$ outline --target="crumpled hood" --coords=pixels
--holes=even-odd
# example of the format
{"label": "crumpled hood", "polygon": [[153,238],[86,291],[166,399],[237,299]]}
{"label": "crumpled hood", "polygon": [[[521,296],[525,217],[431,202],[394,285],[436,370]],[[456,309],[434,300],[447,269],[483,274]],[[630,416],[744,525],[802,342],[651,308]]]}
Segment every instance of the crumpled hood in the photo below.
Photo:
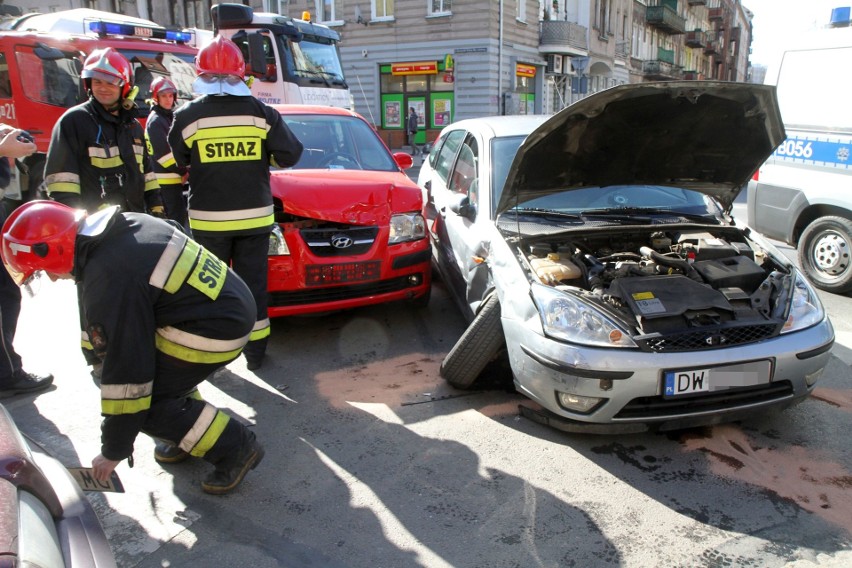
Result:
{"label": "crumpled hood", "polygon": [[287,213],[301,217],[353,225],[386,225],[394,213],[420,211],[422,207],[421,189],[402,172],[387,172],[323,169],[319,170],[284,170],[272,172],[271,185],[273,195],[281,200]]}
{"label": "crumpled hood", "polygon": [[744,184],[785,138],[785,134],[774,86],[714,81],[678,81],[623,85],[606,90],[574,103],[549,119],[529,135],[520,147],[513,162],[497,208],[498,213],[532,199],[576,188],[625,184],[669,185],[699,191],[713,197],[725,208],[729,208]]}

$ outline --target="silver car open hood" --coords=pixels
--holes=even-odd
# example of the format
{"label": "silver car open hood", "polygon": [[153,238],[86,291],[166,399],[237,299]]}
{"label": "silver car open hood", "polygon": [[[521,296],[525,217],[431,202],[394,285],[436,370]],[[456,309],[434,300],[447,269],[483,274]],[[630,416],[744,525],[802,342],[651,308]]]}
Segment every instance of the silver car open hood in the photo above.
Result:
{"label": "silver car open hood", "polygon": [[623,85],[606,90],[576,102],[550,118],[527,137],[516,154],[497,207],[498,213],[535,198],[581,187],[629,184],[667,185],[696,190],[712,196],[727,210],[745,183],[786,137],[774,87],[756,84],[709,81],[678,81]]}

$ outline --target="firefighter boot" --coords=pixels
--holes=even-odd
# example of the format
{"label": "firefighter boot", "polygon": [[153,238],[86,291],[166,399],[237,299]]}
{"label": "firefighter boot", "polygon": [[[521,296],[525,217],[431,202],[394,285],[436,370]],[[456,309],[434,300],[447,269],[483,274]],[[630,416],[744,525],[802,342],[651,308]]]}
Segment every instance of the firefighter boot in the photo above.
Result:
{"label": "firefighter boot", "polygon": [[156,462],[163,464],[175,464],[185,461],[190,455],[178,446],[164,441],[157,441],[155,445],[154,456]]}
{"label": "firefighter boot", "polygon": [[215,469],[202,483],[202,488],[204,492],[212,494],[226,494],[235,489],[242,481],[248,471],[255,468],[264,457],[265,451],[256,438],[253,432],[246,430],[244,436],[244,441],[234,452],[215,463]]}

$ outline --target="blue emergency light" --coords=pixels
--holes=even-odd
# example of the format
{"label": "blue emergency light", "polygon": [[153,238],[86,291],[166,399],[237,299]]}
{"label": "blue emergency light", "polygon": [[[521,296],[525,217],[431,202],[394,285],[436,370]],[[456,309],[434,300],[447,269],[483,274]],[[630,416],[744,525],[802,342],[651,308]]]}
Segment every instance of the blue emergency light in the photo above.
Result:
{"label": "blue emergency light", "polygon": [[168,30],[146,26],[139,26],[128,24],[113,23],[101,21],[91,21],[89,24],[89,30],[101,36],[110,35],[118,35],[135,37],[165,39],[170,41],[174,41],[180,43],[185,43],[191,40],[192,36],[191,32]]}

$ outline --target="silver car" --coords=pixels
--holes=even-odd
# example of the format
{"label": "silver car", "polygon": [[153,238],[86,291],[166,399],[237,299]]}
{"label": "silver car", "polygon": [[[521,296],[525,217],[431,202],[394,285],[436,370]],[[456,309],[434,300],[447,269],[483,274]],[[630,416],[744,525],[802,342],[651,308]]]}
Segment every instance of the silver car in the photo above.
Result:
{"label": "silver car", "polygon": [[590,96],[551,117],[494,117],[461,121],[443,129],[418,180],[426,195],[434,265],[471,324],[442,363],[441,374],[454,387],[469,388],[494,358],[507,352],[516,389],[542,408],[521,407],[525,415],[563,430],[593,432],[667,430],[741,419],[763,410],[788,406],[808,397],[829,359],[835,333],[816,294],[794,266],[772,244],[730,216],[732,203],[745,182],[785,137],[774,88],[753,84],[691,81],[624,85]]}

